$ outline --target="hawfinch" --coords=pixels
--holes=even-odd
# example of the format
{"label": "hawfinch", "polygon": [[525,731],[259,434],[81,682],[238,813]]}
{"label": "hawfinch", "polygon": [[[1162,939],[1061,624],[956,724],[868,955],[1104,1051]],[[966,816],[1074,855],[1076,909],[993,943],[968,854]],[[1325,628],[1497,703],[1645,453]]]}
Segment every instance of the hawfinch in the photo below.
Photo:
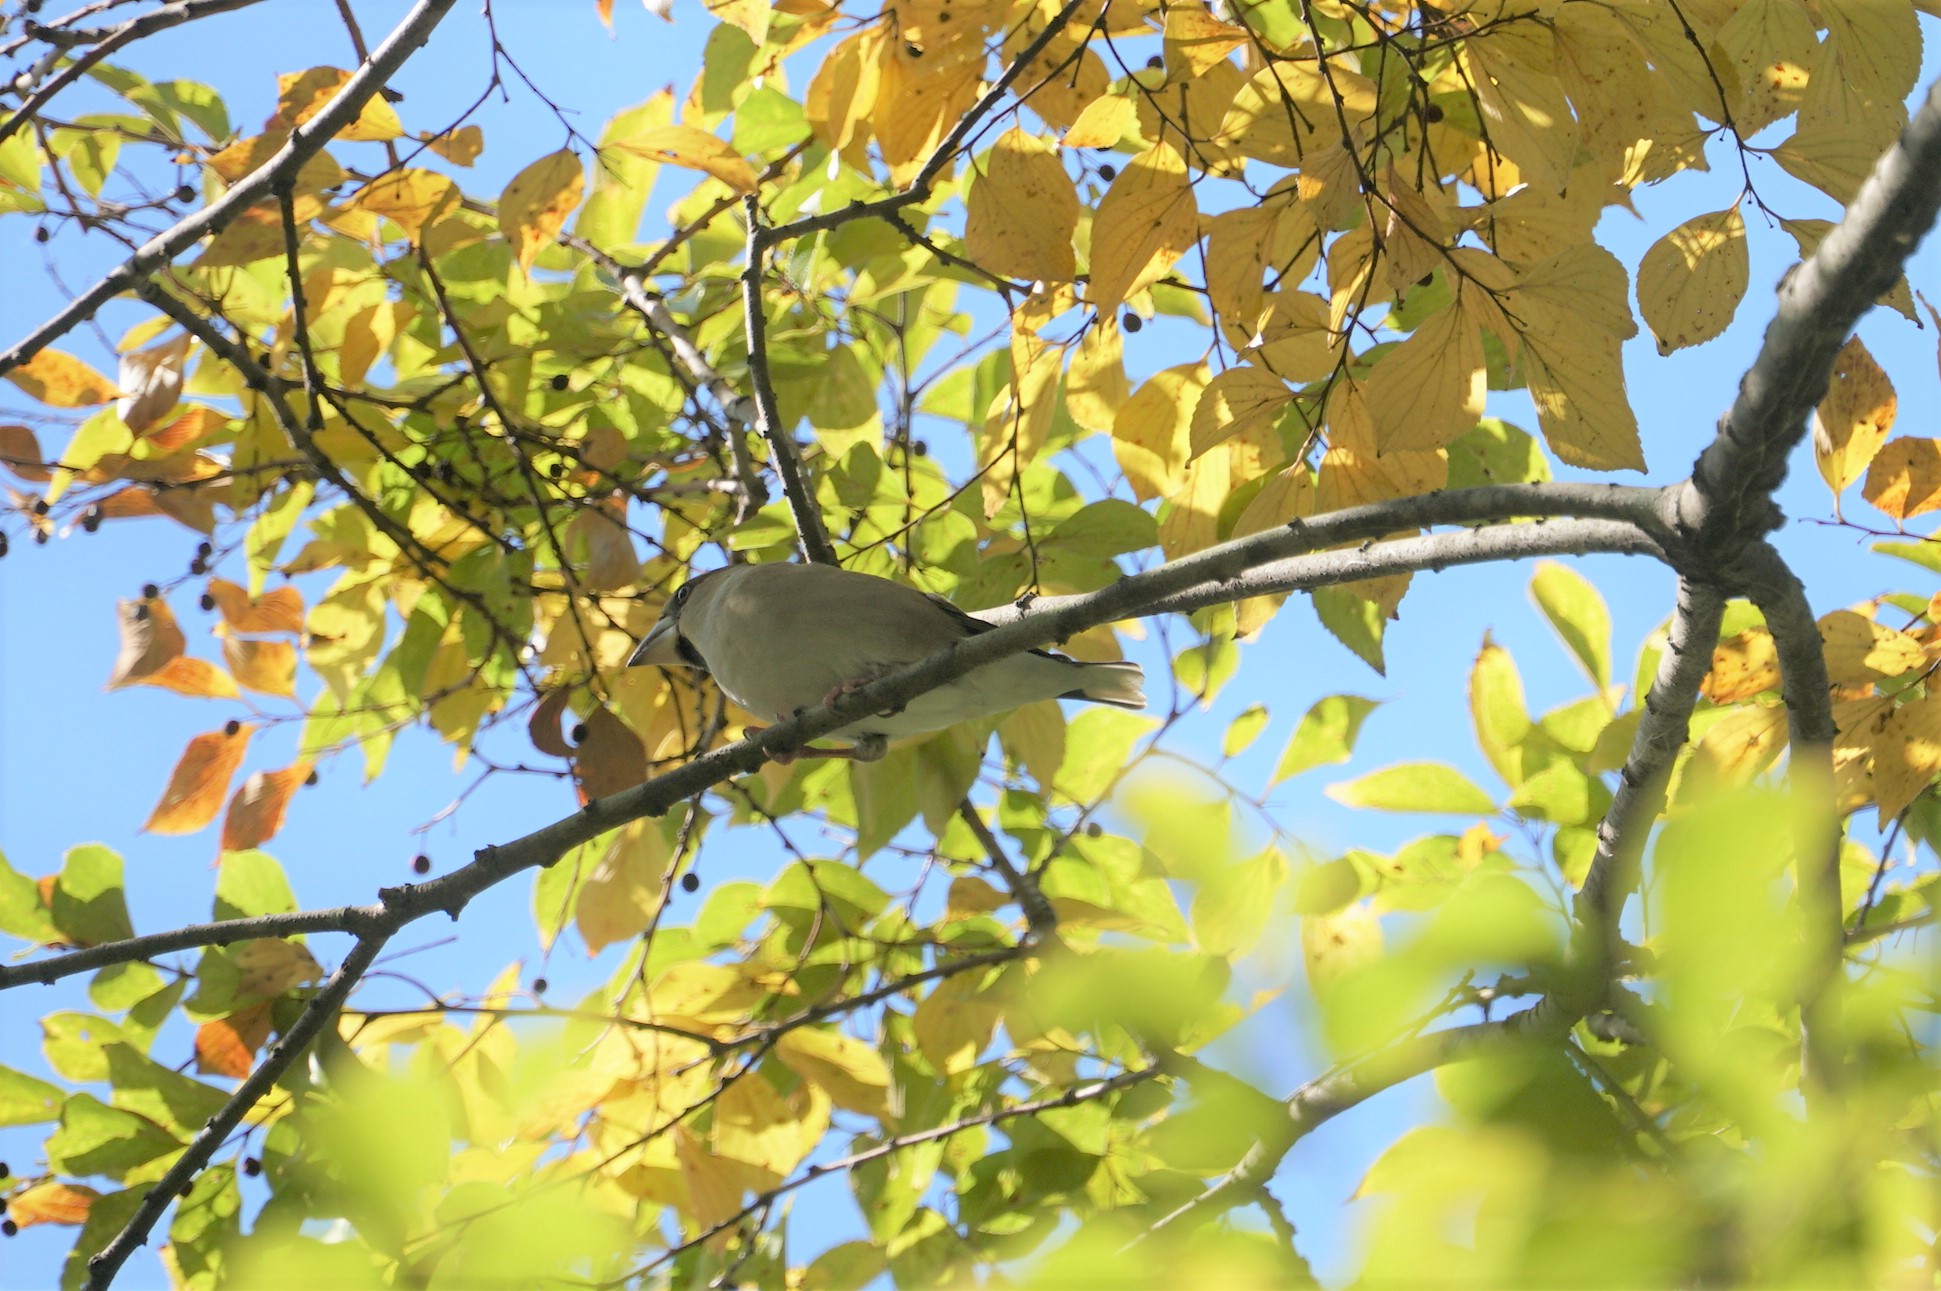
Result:
{"label": "hawfinch", "polygon": [[[683,665],[709,672],[730,699],[759,718],[786,719],[935,653],[954,641],[992,629],[950,603],[893,581],[828,565],[772,563],[730,566],[692,578],[675,592],[653,627],[630,656],[628,665]],[[1144,707],[1141,667],[1129,662],[1083,663],[1046,651],[1034,650],[1002,658],[917,697],[901,709],[872,715],[830,733],[853,744],[851,751],[805,750],[804,756],[839,756],[869,762],[883,756],[889,739],[927,733],[1052,697],[1085,700],[1136,709]]]}

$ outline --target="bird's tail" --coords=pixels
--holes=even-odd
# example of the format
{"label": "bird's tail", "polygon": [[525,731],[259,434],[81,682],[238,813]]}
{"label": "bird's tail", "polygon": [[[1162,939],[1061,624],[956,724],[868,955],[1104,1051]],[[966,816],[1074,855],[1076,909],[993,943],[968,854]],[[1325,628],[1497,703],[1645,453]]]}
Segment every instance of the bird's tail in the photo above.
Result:
{"label": "bird's tail", "polygon": [[1143,689],[1143,669],[1136,663],[1122,661],[1086,663],[1082,665],[1085,679],[1082,686],[1065,694],[1064,698],[1088,700],[1131,709],[1142,709],[1147,705]]}

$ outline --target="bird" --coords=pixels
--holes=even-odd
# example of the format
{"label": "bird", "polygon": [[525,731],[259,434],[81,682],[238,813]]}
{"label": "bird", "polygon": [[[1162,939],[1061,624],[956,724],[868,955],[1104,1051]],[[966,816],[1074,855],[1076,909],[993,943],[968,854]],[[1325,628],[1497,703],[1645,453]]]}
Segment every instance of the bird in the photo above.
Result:
{"label": "bird", "polygon": [[[709,673],[728,697],[759,719],[782,720],[835,699],[953,643],[994,628],[943,599],[892,580],[827,564],[766,563],[733,565],[695,575],[677,589],[628,659],[628,666],[683,666]],[[891,739],[925,734],[1046,699],[1084,700],[1133,709],[1144,708],[1143,669],[1131,662],[1080,662],[1049,651],[1031,650],[1002,658],[916,697],[901,708],[864,717],[829,734],[850,743],[849,750],[803,749],[798,755],[873,761],[883,756]]]}

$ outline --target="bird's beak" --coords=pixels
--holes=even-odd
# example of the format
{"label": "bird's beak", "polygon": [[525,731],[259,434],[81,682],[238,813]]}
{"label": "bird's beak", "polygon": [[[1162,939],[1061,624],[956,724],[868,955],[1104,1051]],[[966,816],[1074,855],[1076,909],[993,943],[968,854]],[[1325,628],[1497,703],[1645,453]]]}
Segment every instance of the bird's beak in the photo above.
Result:
{"label": "bird's beak", "polygon": [[679,639],[675,621],[670,618],[663,618],[657,622],[647,635],[639,643],[628,659],[627,667],[648,665],[679,666],[685,662],[678,652]]}

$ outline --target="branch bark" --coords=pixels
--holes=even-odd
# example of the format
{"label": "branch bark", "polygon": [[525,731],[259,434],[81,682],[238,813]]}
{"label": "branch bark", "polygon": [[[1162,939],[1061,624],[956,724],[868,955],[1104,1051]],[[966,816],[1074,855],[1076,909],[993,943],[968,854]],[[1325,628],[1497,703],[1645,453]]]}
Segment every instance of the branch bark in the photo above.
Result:
{"label": "branch bark", "polygon": [[249,208],[270,198],[297,173],[298,169],[352,122],[363,107],[426,41],[457,0],[420,0],[410,13],[317,115],[291,132],[283,147],[262,166],[232,186],[221,198],[157,235],[100,280],[76,295],[62,310],[0,356],[0,376],[13,369],[92,316],[112,298],[139,285],[204,236],[218,231]]}

